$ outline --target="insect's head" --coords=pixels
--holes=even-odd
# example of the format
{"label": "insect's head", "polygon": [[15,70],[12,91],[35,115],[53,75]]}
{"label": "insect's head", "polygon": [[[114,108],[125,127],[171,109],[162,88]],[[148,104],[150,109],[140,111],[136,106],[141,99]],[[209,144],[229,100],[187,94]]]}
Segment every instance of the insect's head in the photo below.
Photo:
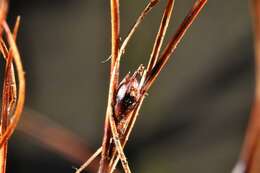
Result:
{"label": "insect's head", "polygon": [[127,114],[134,109],[135,106],[139,100],[141,93],[140,93],[142,85],[140,82],[143,73],[144,67],[142,66],[140,66],[136,72],[131,76],[130,73],[127,74],[122,81],[117,89],[116,94],[114,109],[114,112],[117,119],[121,119]]}

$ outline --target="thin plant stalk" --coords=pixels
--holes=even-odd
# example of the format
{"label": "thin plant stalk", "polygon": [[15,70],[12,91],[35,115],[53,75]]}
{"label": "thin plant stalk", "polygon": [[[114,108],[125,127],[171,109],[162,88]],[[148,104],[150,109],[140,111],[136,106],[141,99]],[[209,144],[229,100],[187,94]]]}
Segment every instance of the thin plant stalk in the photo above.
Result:
{"label": "thin plant stalk", "polygon": [[[163,14],[160,25],[159,30],[156,37],[153,48],[150,58],[147,68],[147,71],[149,71],[153,68],[157,61],[162,44],[164,40],[165,34],[167,30],[172,12],[172,11],[174,4],[175,1],[173,0],[168,0],[167,3],[166,7]],[[138,114],[137,112],[138,112],[141,106],[143,101],[143,97],[141,100],[141,101],[138,106],[139,108],[137,108],[138,111],[133,113],[130,117],[131,117],[132,120],[130,120],[130,126],[128,126],[133,128],[133,124],[135,123],[136,118]],[[110,164],[111,165],[113,165],[111,171],[112,173],[118,161],[119,157],[119,155],[116,159],[116,162],[114,159],[115,155],[113,154]],[[127,131],[126,136],[128,136],[130,134],[131,130],[129,132],[129,128],[127,128]],[[125,140],[123,146],[123,148],[125,144],[127,140]],[[145,79],[144,77],[143,79]],[[134,122],[133,120],[134,118]]]}
{"label": "thin plant stalk", "polygon": [[16,107],[14,111],[13,116],[11,119],[10,123],[7,128],[3,135],[1,136],[0,141],[0,147],[1,147],[6,143],[13,133],[20,119],[22,111],[24,106],[25,98],[25,80],[23,67],[21,61],[20,55],[13,36],[10,30],[8,25],[7,25],[6,21],[4,21],[3,26],[5,32],[7,36],[7,40],[10,46],[10,51],[12,51],[15,65],[17,70],[18,80],[19,83],[18,96]]}
{"label": "thin plant stalk", "polygon": [[175,1],[176,0],[168,0],[167,3],[166,7],[163,14],[160,25],[159,30],[156,37],[153,48],[148,65],[147,66],[147,71],[151,71],[154,66],[156,63],[158,59],[161,47],[164,40],[165,35],[168,27],[171,16],[173,9]]}
{"label": "thin plant stalk", "polygon": [[[125,39],[122,44],[119,51],[119,55],[117,56],[121,57],[124,54],[126,47],[133,35],[136,31],[138,27],[141,23],[146,15],[151,11],[154,6],[158,4],[159,0],[151,0],[145,7],[138,18],[137,19],[135,23]],[[83,170],[89,165],[91,159],[92,161],[93,157],[90,157],[77,171],[77,173],[81,172]],[[111,59],[111,55],[108,59],[108,60]],[[98,155],[99,154],[95,155],[97,157]],[[107,61],[106,59],[105,63]],[[97,152],[98,151],[94,152],[97,153]],[[110,128],[109,126],[108,128]]]}
{"label": "thin plant stalk", "polygon": [[[124,148],[132,130],[136,120],[139,113],[139,111],[145,97],[145,95],[143,95],[137,105],[137,108],[131,113],[129,117],[130,117],[126,130],[126,131],[123,136],[121,140],[122,146],[122,148]],[[119,155],[115,155],[118,153],[114,152],[112,155],[111,160],[109,166],[111,167],[110,172],[113,172],[117,163],[119,160]],[[143,76],[141,80],[141,83],[143,83],[145,79],[146,75],[146,70],[144,70]]]}
{"label": "thin plant stalk", "polygon": [[146,92],[150,87],[158,76],[161,71],[168,61],[170,57],[178,45],[181,40],[200,12],[207,2],[207,0],[197,0],[192,8],[179,27],[177,31],[173,36],[168,44],[164,50],[160,58],[157,62],[153,69],[149,72],[148,72],[145,86],[143,90],[143,92]]}
{"label": "thin plant stalk", "polygon": [[123,42],[121,48],[120,46],[119,55],[117,56],[121,57],[125,51],[126,47],[128,43],[132,37],[133,35],[136,31],[138,27],[141,23],[147,14],[152,10],[154,6],[158,4],[159,0],[151,0],[145,7],[136,21],[129,33]]}
{"label": "thin plant stalk", "polygon": [[[8,116],[11,114],[14,109],[16,101],[16,87],[15,74],[13,65],[12,60],[13,59],[12,52],[7,49],[7,47],[3,41],[2,40],[1,49],[2,54],[6,61],[5,73],[4,77],[3,88],[2,99],[1,120],[1,136],[4,134],[9,124],[9,120]],[[1,173],[5,173],[6,172],[7,152],[8,144],[6,141],[0,151],[0,169]],[[20,18],[18,17],[15,25],[13,35],[14,39],[16,39],[19,26]]]}
{"label": "thin plant stalk", "polygon": [[124,153],[122,145],[120,140],[119,135],[117,131],[117,127],[113,116],[110,116],[110,124],[112,132],[112,134],[115,146],[117,151],[123,167],[124,168],[124,172],[127,173],[131,173],[127,160],[127,159]]}
{"label": "thin plant stalk", "polygon": [[260,167],[260,163],[259,165],[260,161],[260,134],[258,134],[258,140],[256,141],[256,145],[252,159],[251,165],[249,171],[251,173],[259,173]]}
{"label": "thin plant stalk", "polygon": [[[135,23],[126,37],[123,42],[120,48],[119,53],[119,57],[121,57],[125,52],[126,47],[132,37],[141,23],[145,17],[153,8],[155,6],[158,4],[159,0],[150,0],[143,10],[140,15],[137,19]],[[102,62],[104,63],[111,59],[111,55],[110,54],[109,58]]]}
{"label": "thin plant stalk", "polygon": [[249,121],[242,149],[239,160],[235,166],[232,173],[253,173],[260,172],[259,162],[260,160],[260,143],[259,139],[260,135],[260,0],[250,0],[251,12],[253,29],[254,33],[255,60],[255,73],[256,73],[255,77],[256,83],[254,103],[253,104]]}
{"label": "thin plant stalk", "polygon": [[[125,49],[118,49],[119,37],[119,0],[111,0],[111,17],[112,47],[110,80],[108,101],[104,129],[104,133],[102,145],[101,161],[100,162],[99,173],[109,173],[113,172],[119,159],[120,159],[125,172],[130,173],[129,166],[125,155],[123,149],[133,128],[141,106],[145,97],[146,93],[155,80],[182,38],[208,0],[197,0],[193,7],[188,14],[173,37],[167,45],[159,59],[158,59],[164,36],[168,26],[174,3],[172,0],[168,0],[156,39],[149,63],[148,68],[140,71],[138,69],[132,76],[131,80],[136,78],[135,74],[139,74],[141,76],[141,80],[137,87],[134,91],[140,94],[136,99],[136,103],[130,112],[125,112],[124,114],[116,112],[114,113],[114,104],[123,104],[115,100],[119,91],[117,92],[118,86],[120,58]],[[117,123],[115,120],[114,116],[117,116]],[[120,115],[124,118],[121,122]],[[120,122],[124,123],[122,127]],[[126,43],[127,45],[128,40],[122,44]],[[88,160],[86,164],[90,164]],[[124,48],[124,44],[121,48]],[[124,131],[125,127],[127,131]]]}
{"label": "thin plant stalk", "polygon": [[[207,0],[202,1],[198,1],[196,2],[191,10],[180,26],[176,33],[173,37],[171,41],[166,48],[160,60],[156,65],[161,67],[158,69],[158,68],[151,69],[151,74],[152,72],[159,73],[156,75],[150,77],[154,77],[153,79],[149,78],[147,79],[146,84],[144,91],[145,94],[155,79],[160,72],[160,70],[158,70],[161,68],[162,69],[164,65],[175,49],[187,30],[191,25],[196,17],[200,11],[204,6],[206,4]],[[152,55],[150,58],[149,67],[155,66],[154,63],[156,63],[158,54],[159,51],[162,43],[160,39],[164,34],[166,31],[165,27],[167,28],[168,24],[161,24],[162,28],[160,27],[159,31],[157,35],[156,41],[158,45],[154,46]],[[137,111],[133,113],[133,119],[132,123],[126,133],[126,136],[123,142],[123,146],[124,146],[132,130],[134,124],[138,115],[139,110],[143,101],[145,95],[141,98],[141,104],[139,104],[136,110]],[[173,2],[168,2],[168,3],[162,19],[162,23],[163,23],[169,19],[171,14],[172,13],[168,10],[172,10],[173,6]],[[113,165],[111,171],[112,173],[118,161],[118,155]]]}
{"label": "thin plant stalk", "polygon": [[[202,0],[196,2],[193,7],[184,20],[177,31],[177,32],[173,37],[171,41],[167,46],[160,60],[156,65],[160,67],[161,68],[154,68],[151,72],[153,75],[152,71],[153,72],[158,74],[154,76],[150,76],[153,78],[148,78],[146,82],[145,92],[147,91],[163,67],[166,63],[170,56],[173,52],[182,38],[197,16],[202,8],[203,8],[207,1],[208,0]],[[163,40],[162,36],[163,37],[166,31],[168,24],[167,20],[168,21],[170,17],[171,13],[170,10],[172,10],[173,6],[174,3],[170,1],[169,3],[169,0],[165,11],[163,17],[161,26],[157,35],[156,42],[150,59],[149,66],[147,67],[153,67],[157,60],[158,54]],[[127,132],[127,135],[124,142],[122,143],[126,143],[132,129],[140,108],[142,104],[139,104],[136,112],[134,113],[133,118],[134,119],[133,124],[128,127],[130,127]],[[119,156],[118,156],[113,164],[111,171],[112,172],[116,165],[119,158]],[[143,97],[141,101],[142,103],[143,101]]]}
{"label": "thin plant stalk", "polygon": [[111,69],[110,78],[109,91],[107,107],[105,121],[104,129],[104,133],[102,145],[102,149],[101,158],[100,162],[99,173],[104,173],[108,172],[108,166],[109,162],[108,158],[109,144],[111,136],[111,129],[109,123],[109,117],[112,116],[113,112],[112,103],[113,105],[113,99],[115,96],[115,90],[118,84],[118,75],[117,68],[119,71],[119,63],[117,64],[116,63],[117,60],[119,62],[118,51],[119,47],[119,0],[112,0],[110,1],[111,11],[111,37],[112,35],[111,42],[112,45],[111,48],[112,55],[111,60]]}
{"label": "thin plant stalk", "polygon": [[102,151],[102,147],[101,147],[86,161],[80,168],[79,167],[75,173],[79,173],[83,171],[87,166],[88,168],[88,166],[92,161],[93,163],[93,161]]}
{"label": "thin plant stalk", "polygon": [[[1,120],[1,135],[3,135],[4,134],[9,123],[8,116],[10,113],[10,109],[9,98],[12,97],[11,94],[10,79],[12,75],[10,72],[11,72],[11,67],[12,57],[10,52],[6,60],[7,61],[6,63],[4,79],[4,83],[2,97],[2,101]],[[6,171],[7,152],[8,142],[6,141],[2,147],[1,150],[0,167],[1,165],[1,173],[5,173]]]}
{"label": "thin plant stalk", "polygon": [[[127,129],[126,134],[123,139],[122,142],[122,144],[123,148],[124,148],[128,140],[132,130],[135,124],[137,118],[139,114],[140,109],[145,97],[146,96],[143,96],[140,101],[138,105],[136,110],[133,113],[131,117],[130,124],[129,122],[129,127]],[[112,160],[111,164],[112,164],[111,168],[110,173],[113,173],[119,160],[119,156],[117,155],[118,156],[114,155],[117,157],[113,160]]]}
{"label": "thin plant stalk", "polygon": [[[0,24],[1,24],[5,21],[8,9],[8,0],[1,0],[0,3]],[[1,27],[0,27],[0,38],[2,35],[3,28]]]}

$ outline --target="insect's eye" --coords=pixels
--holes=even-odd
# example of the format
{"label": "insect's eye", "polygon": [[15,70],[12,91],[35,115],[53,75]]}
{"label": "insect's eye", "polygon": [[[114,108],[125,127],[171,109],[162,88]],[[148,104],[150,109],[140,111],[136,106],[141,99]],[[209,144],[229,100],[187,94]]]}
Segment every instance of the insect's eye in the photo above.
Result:
{"label": "insect's eye", "polygon": [[131,94],[126,94],[122,101],[123,105],[127,108],[131,106],[136,102],[136,98],[135,97],[130,95]]}

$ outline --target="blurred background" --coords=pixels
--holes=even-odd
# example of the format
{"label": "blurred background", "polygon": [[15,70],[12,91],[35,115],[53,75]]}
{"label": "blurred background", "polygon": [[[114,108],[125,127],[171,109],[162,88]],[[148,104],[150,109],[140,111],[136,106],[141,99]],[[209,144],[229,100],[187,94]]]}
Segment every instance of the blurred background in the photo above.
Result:
{"label": "blurred background", "polygon": [[[155,173],[159,172],[176,173],[196,172],[201,173],[226,173],[230,172],[239,155],[254,95],[254,62],[253,39],[248,1],[226,0],[209,0],[207,5],[186,35],[169,62],[151,89],[145,101],[136,125],[125,150],[133,172],[146,173]],[[109,1],[85,0],[65,0],[61,1],[41,0],[11,0],[8,19],[9,23],[13,24],[17,15],[21,15],[21,27],[18,38],[18,42],[26,72],[27,82],[27,91],[26,108],[18,129],[10,141],[8,159],[8,172],[27,173],[35,172],[39,173],[48,172],[75,172],[74,168],[79,166],[101,145],[108,89],[109,71],[110,63],[100,63],[110,55],[110,24]],[[146,18],[130,42],[122,61],[121,78],[129,71],[135,71],[140,63],[147,64],[166,1],[162,0]],[[121,1],[121,36],[123,40],[148,0],[133,0],[131,1]],[[174,11],[168,31],[166,41],[174,32],[196,0],[176,0]]]}

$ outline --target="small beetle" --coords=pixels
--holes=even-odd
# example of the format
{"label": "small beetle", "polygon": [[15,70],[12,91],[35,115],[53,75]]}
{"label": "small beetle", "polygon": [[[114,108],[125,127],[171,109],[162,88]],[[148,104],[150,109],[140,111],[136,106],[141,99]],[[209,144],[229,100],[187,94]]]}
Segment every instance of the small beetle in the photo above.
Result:
{"label": "small beetle", "polygon": [[117,93],[116,95],[114,109],[114,113],[117,120],[119,121],[125,117],[129,112],[133,110],[141,95],[141,92],[142,84],[140,81],[144,70],[144,66],[142,64],[137,70],[131,77],[129,72],[121,82],[116,92]]}

